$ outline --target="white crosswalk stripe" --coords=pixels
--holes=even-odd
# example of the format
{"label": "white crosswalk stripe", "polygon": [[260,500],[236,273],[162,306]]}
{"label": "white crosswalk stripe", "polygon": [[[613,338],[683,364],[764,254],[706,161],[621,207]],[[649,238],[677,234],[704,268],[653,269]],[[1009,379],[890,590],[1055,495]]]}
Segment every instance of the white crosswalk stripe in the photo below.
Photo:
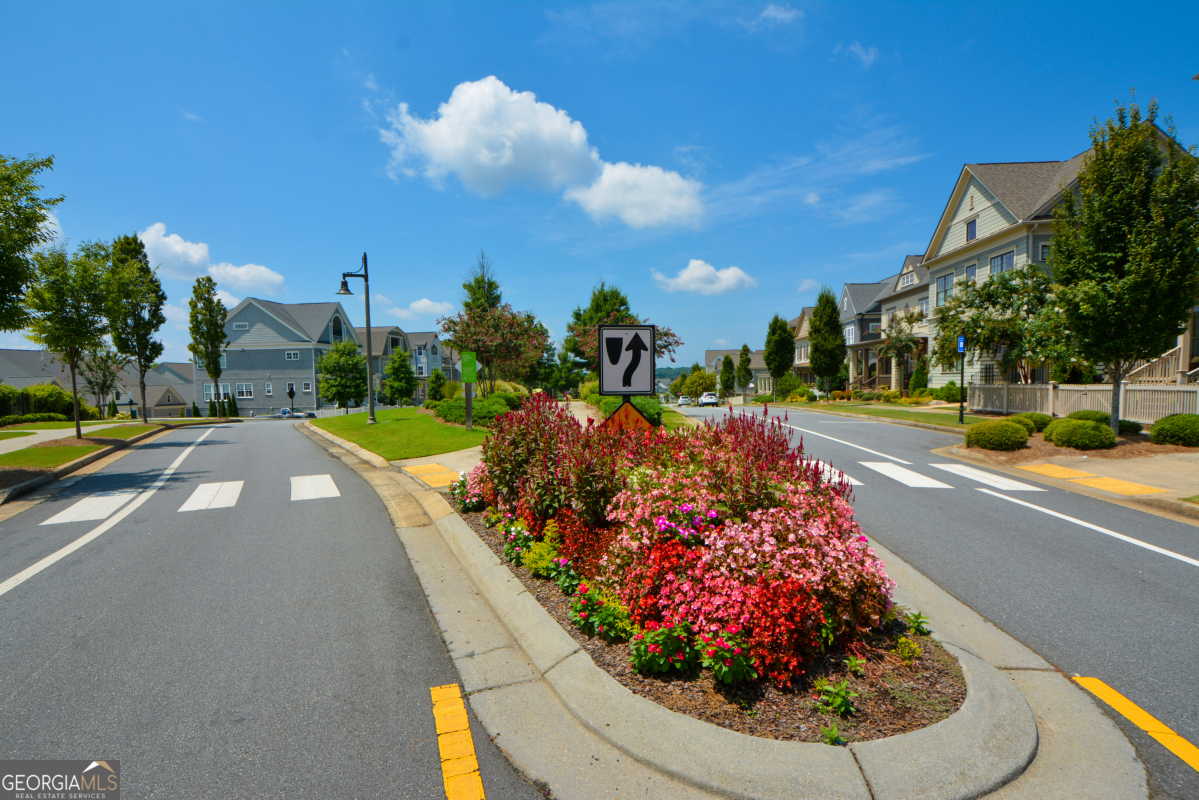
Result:
{"label": "white crosswalk stripe", "polygon": [[291,477],[291,501],[315,499],[330,497],[339,497],[340,493],[330,474]]}
{"label": "white crosswalk stripe", "polygon": [[950,472],[1002,490],[1019,491],[1046,491],[1045,489],[1024,483],[1008,478],[990,473],[962,464],[931,464],[930,466]]}
{"label": "white crosswalk stripe", "polygon": [[80,500],[68,508],[40,524],[42,525],[57,524],[79,521],[106,519],[110,515],[139,493],[138,489],[101,492],[93,494]]}
{"label": "white crosswalk stripe", "polygon": [[937,488],[952,489],[952,486],[928,477],[894,463],[884,462],[862,462],[858,463],[912,488]]}
{"label": "white crosswalk stripe", "polygon": [[245,481],[228,482],[202,484],[197,487],[189,498],[178,510],[180,512],[230,507],[236,506]]}
{"label": "white crosswalk stripe", "polygon": [[814,459],[815,464],[819,465],[825,480],[830,483],[835,483],[843,480],[847,482],[851,485],[859,486],[863,484],[840,470],[835,468],[828,464]]}

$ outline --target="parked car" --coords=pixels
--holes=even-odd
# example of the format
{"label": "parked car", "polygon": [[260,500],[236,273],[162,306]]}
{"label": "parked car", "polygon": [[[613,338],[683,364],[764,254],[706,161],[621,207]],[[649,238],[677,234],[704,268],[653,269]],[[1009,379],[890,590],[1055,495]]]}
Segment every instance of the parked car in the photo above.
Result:
{"label": "parked car", "polygon": [[701,407],[710,405],[711,406],[719,406],[719,401],[717,395],[711,392],[708,392],[701,395],[698,401],[697,405]]}
{"label": "parked car", "polygon": [[680,406],[688,406],[692,405],[691,397],[683,395],[679,397],[678,404]]}
{"label": "parked car", "polygon": [[316,418],[316,413],[297,409],[281,408],[276,414],[270,415],[270,418],[290,419],[291,418]]}

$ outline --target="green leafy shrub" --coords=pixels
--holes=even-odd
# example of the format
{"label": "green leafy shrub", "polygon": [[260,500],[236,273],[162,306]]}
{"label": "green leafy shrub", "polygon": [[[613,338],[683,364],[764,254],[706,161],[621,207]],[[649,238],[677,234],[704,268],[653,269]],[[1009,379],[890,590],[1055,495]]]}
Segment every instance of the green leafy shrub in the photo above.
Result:
{"label": "green leafy shrub", "polygon": [[19,410],[19,403],[20,391],[9,385],[0,383],[0,417],[15,416]]}
{"label": "green leafy shrub", "polygon": [[592,395],[598,395],[599,387],[598,379],[594,381],[586,381],[580,384],[578,388],[578,397],[586,402],[586,398]]}
{"label": "green leafy shrub", "polygon": [[71,393],[54,384],[47,383],[27,386],[20,391],[24,398],[25,406],[32,413],[53,413],[65,415],[71,419],[74,419],[73,398]]}
{"label": "green leafy shrub", "polygon": [[630,658],[634,670],[641,674],[658,674],[672,671],[689,672],[697,666],[700,660],[700,651],[692,641],[690,626],[688,622],[681,622],[674,625],[654,627],[654,623],[649,623],[646,630],[633,636],[630,651]]}
{"label": "green leafy shrub", "polygon": [[73,417],[69,418],[63,414],[49,413],[33,413],[35,414],[17,415],[11,415],[0,417],[0,427],[11,425],[42,422],[63,422],[70,421]]}
{"label": "green leafy shrub", "polygon": [[932,390],[931,394],[937,399],[950,403],[956,403],[960,402],[960,390],[955,381],[950,380],[945,386]]}
{"label": "green leafy shrub", "polygon": [[442,386],[440,399],[445,400],[454,400],[463,397],[463,383],[456,381],[448,381]]}
{"label": "green leafy shrub", "polygon": [[1035,412],[1025,412],[1014,416],[1025,418],[1029,420],[1034,424],[1035,430],[1039,432],[1044,430],[1048,425],[1054,421],[1054,418],[1046,414]]}
{"label": "green leafy shrub", "polygon": [[633,630],[628,611],[619,601],[594,585],[579,584],[571,603],[570,620],[586,635],[599,637],[608,642],[622,641],[628,638]]}
{"label": "green leafy shrub", "polygon": [[[472,420],[475,425],[490,427],[498,416],[505,414],[510,410],[505,402],[488,399],[472,400]],[[437,417],[451,423],[464,424],[466,418],[465,403],[464,399],[442,401],[436,408],[435,413]]]}
{"label": "green leafy shrub", "polygon": [[910,665],[922,655],[923,651],[919,644],[905,636],[898,637],[896,646],[894,650],[895,654],[905,663]]}
{"label": "green leafy shrub", "polygon": [[881,398],[884,403],[897,403],[901,400],[902,394],[898,391],[889,389],[881,391]]}
{"label": "green leafy shrub", "polygon": [[1068,447],[1080,450],[1107,449],[1116,446],[1116,437],[1108,425],[1093,421],[1078,419],[1064,419],[1053,423],[1052,442],[1056,445],[1062,447]]}
{"label": "green leafy shrub", "polygon": [[1199,447],[1199,415],[1193,414],[1176,414],[1165,417],[1153,424],[1150,434],[1150,440],[1156,444],[1170,444],[1191,447]]}
{"label": "green leafy shrub", "polygon": [[[643,396],[631,397],[631,402],[652,425],[660,426],[663,409],[661,403],[654,397]],[[621,404],[621,397],[610,396],[602,398],[597,405],[606,418],[615,412]]]}
{"label": "green leafy shrub", "polygon": [[859,696],[857,692],[850,690],[847,678],[834,684],[825,677],[815,679],[814,686],[817,692],[815,707],[819,713],[834,714],[841,717],[845,717],[851,714],[856,710],[852,699]]}
{"label": "green leafy shrub", "polygon": [[569,596],[574,595],[581,583],[581,577],[577,572],[569,559],[562,557],[554,559],[552,578],[564,595]]}
{"label": "green leafy shrub", "polygon": [[753,667],[753,658],[741,637],[739,629],[734,626],[730,626],[723,631],[714,635],[700,634],[702,666],[712,670],[715,678],[722,683],[733,684],[757,679],[758,673]]}
{"label": "green leafy shrub", "polygon": [[558,553],[558,548],[555,542],[543,539],[542,541],[534,542],[523,556],[523,563],[535,576],[548,579],[553,578],[555,573],[555,563]]}
{"label": "green leafy shrub", "polygon": [[[193,400],[191,411],[192,409],[192,418],[199,418],[201,415],[197,405]],[[115,403],[110,406],[110,417],[115,416]]]}
{"label": "green leafy shrub", "polygon": [[1034,422],[1028,418],[1018,415],[1005,418],[1005,421],[1020,425],[1025,428],[1029,435],[1036,432],[1036,426]]}
{"label": "green leafy shrub", "polygon": [[422,405],[423,408],[428,409],[435,409],[439,406],[442,401],[431,399],[426,399]]}
{"label": "green leafy shrub", "polygon": [[989,420],[971,425],[967,428],[965,443],[967,447],[978,447],[983,449],[1007,451],[1021,449],[1026,446],[1029,433],[1025,428],[1018,424],[1005,420]]}
{"label": "green leafy shrub", "polygon": [[904,398],[900,398],[897,402],[900,404],[912,406],[925,404],[925,400],[921,397],[908,397]]}
{"label": "green leafy shrub", "polygon": [[927,360],[925,356],[921,356],[918,360],[909,381],[909,392],[915,395],[917,391],[927,390],[928,378]]}
{"label": "green leafy shrub", "polygon": [[1081,410],[1070,413],[1065,419],[1090,421],[1110,425],[1110,414],[1096,410]]}
{"label": "green leafy shrub", "polygon": [[505,392],[496,391],[489,395],[486,399],[505,403],[509,410],[514,410],[520,407],[522,401],[522,397],[518,395]]}
{"label": "green leafy shrub", "polygon": [[1143,424],[1134,421],[1121,419],[1118,424],[1119,426],[1119,433],[1122,435],[1129,435],[1140,434],[1143,430]]}

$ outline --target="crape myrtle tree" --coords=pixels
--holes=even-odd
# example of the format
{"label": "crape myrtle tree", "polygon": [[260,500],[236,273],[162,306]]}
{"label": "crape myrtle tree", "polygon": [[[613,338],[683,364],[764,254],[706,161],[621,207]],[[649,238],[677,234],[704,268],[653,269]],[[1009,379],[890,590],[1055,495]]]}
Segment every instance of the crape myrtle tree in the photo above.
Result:
{"label": "crape myrtle tree", "polygon": [[831,393],[831,382],[838,374],[847,357],[847,347],[840,321],[840,314],[836,297],[830,287],[824,286],[819,293],[809,328],[809,362],[814,375],[825,380],[826,403]]}
{"label": "crape myrtle tree", "polygon": [[791,370],[794,364],[795,356],[795,341],[793,331],[785,319],[776,314],[769,322],[765,344],[764,361],[776,388],[781,377]]}
{"label": "crape myrtle tree", "polygon": [[1054,211],[1055,233],[1048,260],[1056,281],[1055,300],[1064,317],[1075,348],[1086,361],[1103,364],[1112,388],[1111,430],[1119,432],[1119,385],[1138,359],[1155,359],[1173,347],[1177,336],[1184,331],[1199,292],[1199,184],[1194,153],[1185,151],[1172,134],[1166,135],[1156,126],[1157,104],[1152,100],[1143,116],[1137,104],[1118,105],[1115,118],[1091,126],[1092,151],[1080,171],[1077,193],[1066,191]]}
{"label": "crape myrtle tree", "polygon": [[735,383],[736,377],[734,365],[730,355],[726,354],[723,358],[720,375],[720,386],[722,395],[722,399],[730,395],[735,387]]}
{"label": "crape myrtle tree", "polygon": [[189,301],[189,331],[192,339],[187,348],[193,355],[194,363],[206,372],[214,387],[213,401],[210,405],[210,416],[220,414],[224,404],[219,381],[222,371],[221,358],[228,344],[225,329],[227,311],[223,303],[216,295],[216,282],[210,277],[206,276],[197,279],[193,287],[193,296]]}
{"label": "crape myrtle tree", "polygon": [[[366,398],[368,391],[365,356],[360,353],[358,345],[351,341],[343,341],[336,344],[324,354],[317,364],[318,374],[319,396],[332,400],[345,409],[347,414],[350,403],[359,404]],[[406,358],[392,356],[388,367],[399,359],[407,363]]]}
{"label": "crape myrtle tree", "polygon": [[[572,313],[571,321],[567,326],[568,334],[563,341],[569,353],[577,359],[579,367],[588,371],[599,371],[599,357],[598,329],[600,325],[651,325],[648,319],[641,319],[632,313],[626,296],[615,286],[608,286],[603,281],[593,289],[588,308],[577,307]],[[673,364],[676,350],[685,343],[668,327],[656,326],[655,357],[659,359],[669,357]]]}
{"label": "crape myrtle tree", "polygon": [[88,242],[80,246],[73,255],[69,255],[64,246],[54,247],[35,253],[33,258],[36,268],[32,283],[28,286],[25,299],[29,315],[28,338],[50,351],[58,353],[70,371],[76,434],[76,438],[82,438],[77,380],[81,362],[87,353],[101,346],[107,327],[105,316],[105,275],[108,269],[109,253],[107,246],[99,242]]}
{"label": "crape myrtle tree", "polygon": [[524,375],[543,354],[549,336],[545,327],[538,322],[532,312],[516,312],[508,303],[495,308],[473,307],[454,316],[438,320],[442,334],[442,340],[458,352],[475,352],[478,363],[483,367],[486,383],[487,394],[494,392],[495,381],[500,373],[508,375]]}
{"label": "crape myrtle tree", "polygon": [[0,155],[0,331],[18,330],[25,327],[29,319],[29,309],[24,301],[27,288],[36,278],[38,268],[32,256],[38,248],[53,241],[54,236],[50,227],[51,209],[63,201],[63,197],[43,198],[38,195],[42,188],[37,182],[37,173],[53,168],[53,155],[43,159],[32,156],[22,159]]}
{"label": "crape myrtle tree", "polygon": [[752,370],[751,351],[747,344],[743,344],[739,356],[739,360],[736,369],[736,380],[743,393],[743,398],[752,379]]}
{"label": "crape myrtle tree", "polygon": [[920,339],[913,332],[914,325],[923,318],[922,312],[892,313],[883,331],[880,343],[876,349],[876,353],[879,358],[890,358],[892,362],[892,389],[903,390],[908,360],[920,350]]}
{"label": "crape myrtle tree", "polygon": [[[402,400],[412,400],[418,386],[418,381],[410,362],[410,352],[399,352],[392,355],[385,368],[385,386],[389,402],[393,405],[400,405]],[[442,385],[444,381],[444,374],[438,368],[429,379],[429,396],[433,397],[433,386],[435,376],[440,375]]]}
{"label": "crape myrtle tree", "polygon": [[112,244],[112,263],[107,280],[106,314],[112,341],[117,351],[127,357],[137,371],[141,408],[146,409],[145,375],[162,354],[165,345],[154,337],[166,320],[163,311],[166,295],[154,270],[150,265],[143,243],[136,235],[118,237]]}

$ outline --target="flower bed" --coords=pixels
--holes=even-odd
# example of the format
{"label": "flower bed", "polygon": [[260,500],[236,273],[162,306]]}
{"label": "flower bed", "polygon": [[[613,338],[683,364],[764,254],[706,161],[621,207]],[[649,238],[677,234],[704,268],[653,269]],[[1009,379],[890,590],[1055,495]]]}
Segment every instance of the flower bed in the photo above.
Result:
{"label": "flower bed", "polygon": [[563,591],[569,623],[580,633],[623,648],[634,671],[663,680],[699,678],[726,688],[729,695],[806,692],[841,669],[845,673],[833,686],[815,689],[825,709],[831,691],[839,717],[853,714],[852,681],[867,673],[867,664],[915,663],[893,653],[907,627],[890,602],[893,585],[854,520],[847,483],[831,483],[791,445],[789,428],[746,414],[714,424],[668,432],[636,433],[580,425],[546,398],[531,398],[524,408],[499,418],[483,448],[483,462],[450,492],[466,512],[487,510],[480,519],[495,530],[504,558]]}

